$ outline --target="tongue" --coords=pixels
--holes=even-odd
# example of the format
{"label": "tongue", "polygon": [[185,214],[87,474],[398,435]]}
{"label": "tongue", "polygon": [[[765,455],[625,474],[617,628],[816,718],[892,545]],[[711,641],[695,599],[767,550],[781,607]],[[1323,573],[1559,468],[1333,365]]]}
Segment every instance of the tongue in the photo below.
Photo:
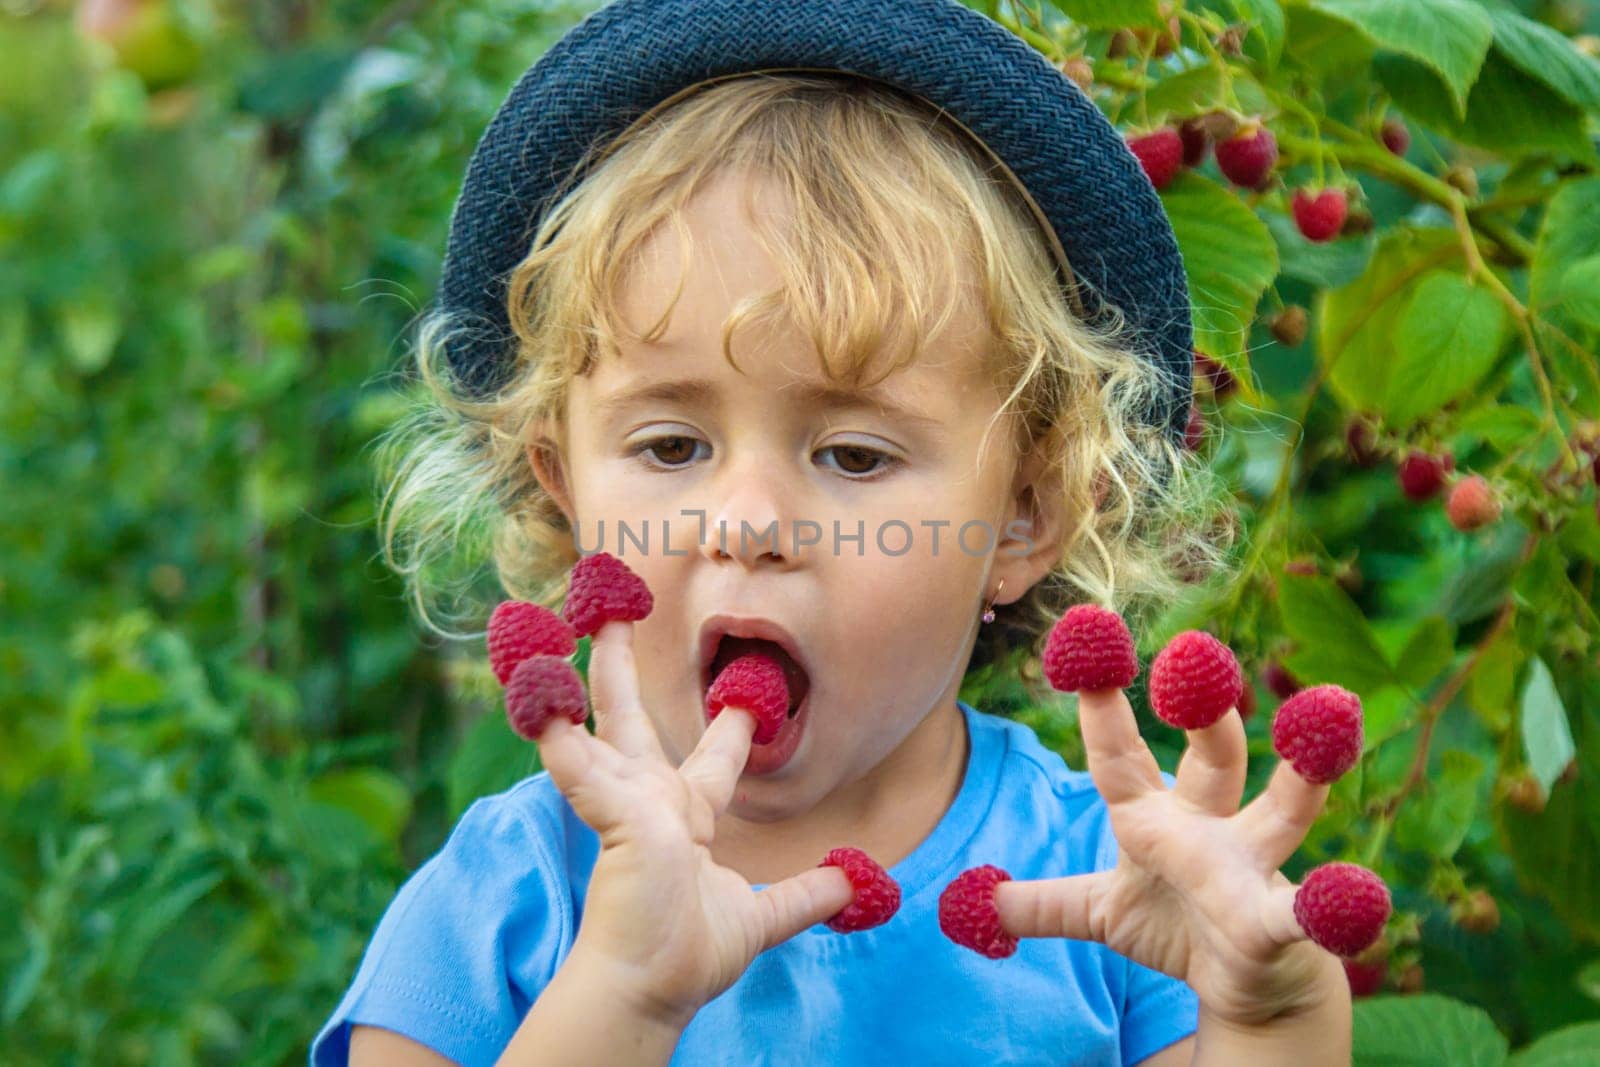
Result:
{"label": "tongue", "polygon": [[714,680],[725,666],[742,655],[757,652],[772,659],[783,668],[790,696],[789,706],[791,712],[800,705],[809,688],[809,680],[804,670],[782,647],[766,639],[737,637],[724,637],[721,642],[711,664],[710,677]]}

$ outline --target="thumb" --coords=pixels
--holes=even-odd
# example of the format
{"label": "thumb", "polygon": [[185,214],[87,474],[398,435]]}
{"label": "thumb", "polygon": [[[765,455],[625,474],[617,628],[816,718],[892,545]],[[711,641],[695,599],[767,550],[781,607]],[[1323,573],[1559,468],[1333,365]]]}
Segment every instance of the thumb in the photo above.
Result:
{"label": "thumb", "polygon": [[764,951],[791,938],[806,929],[831,918],[854,900],[854,888],[847,875],[837,865],[814,868],[773,884],[756,894],[762,937],[760,951]]}
{"label": "thumb", "polygon": [[1014,937],[1046,937],[1096,940],[1094,914],[1096,902],[1115,875],[1114,869],[1087,874],[1051,879],[1000,882],[995,888],[995,905],[1003,928]]}

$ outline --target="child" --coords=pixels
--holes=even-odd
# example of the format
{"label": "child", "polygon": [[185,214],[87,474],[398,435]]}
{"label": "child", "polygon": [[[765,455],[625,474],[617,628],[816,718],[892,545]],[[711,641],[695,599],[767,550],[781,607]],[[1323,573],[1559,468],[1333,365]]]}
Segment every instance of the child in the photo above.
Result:
{"label": "child", "polygon": [[[312,1064],[1344,1063],[1350,1056],[1350,995],[1337,959],[1303,939],[1280,872],[1328,795],[1281,766],[1265,794],[1241,811],[1246,739],[1237,713],[1194,732],[1176,777],[1159,773],[1120,689],[1079,694],[1089,773],[1071,771],[1026,728],[958,699],[965,671],[1039,639],[1073,602],[1148,604],[1178,588],[1175,568],[1218,562],[1204,520],[1205,480],[1179,447],[1189,397],[1187,295],[1160,203],[1111,128],[1039,55],[953,0],[847,0],[837,3],[619,0],[575,29],[520,82],[478,149],[453,223],[442,310],[423,328],[420,363],[442,412],[414,441],[387,500],[386,547],[409,530],[407,572],[422,596],[429,563],[473,515],[494,514],[494,563],[511,594],[559,607],[579,551],[617,554],[654,594],[650,614],[596,632],[587,674],[597,733],[557,718],[537,738],[545,771],[474,805],[385,913],[353,983],[312,1047]],[[788,664],[795,706],[770,744],[753,745],[754,718],[733,708],[707,722],[706,686],[729,652],[758,647]],[[938,899],[960,873],[986,864],[1009,873],[992,897],[1015,951],[985,959],[942,933]],[[887,923],[848,934],[822,925],[853,901],[851,880],[821,859],[840,845],[864,849],[898,884],[902,903]],[[529,132],[528,121],[583,145],[581,168]],[[535,203],[530,239],[489,216]],[[1014,76],[1033,97],[1024,108],[985,79]],[[629,98],[636,122],[588,142]],[[1095,196],[1126,209],[1095,215]]]}

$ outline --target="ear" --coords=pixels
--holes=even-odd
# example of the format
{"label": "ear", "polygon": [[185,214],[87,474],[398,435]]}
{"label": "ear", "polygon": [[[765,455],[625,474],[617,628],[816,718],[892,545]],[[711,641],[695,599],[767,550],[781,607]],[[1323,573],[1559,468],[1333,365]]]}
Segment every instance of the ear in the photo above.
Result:
{"label": "ear", "polygon": [[559,442],[548,423],[541,422],[524,450],[536,478],[540,485],[552,498],[565,516],[570,526],[575,524],[576,519]]}
{"label": "ear", "polygon": [[1010,491],[1005,523],[997,536],[989,593],[1005,582],[994,602],[1008,605],[1019,599],[1051,570],[1059,560],[1066,526],[1063,491],[1058,473],[1048,467],[1042,451],[1034,450],[1026,454],[1019,463]]}

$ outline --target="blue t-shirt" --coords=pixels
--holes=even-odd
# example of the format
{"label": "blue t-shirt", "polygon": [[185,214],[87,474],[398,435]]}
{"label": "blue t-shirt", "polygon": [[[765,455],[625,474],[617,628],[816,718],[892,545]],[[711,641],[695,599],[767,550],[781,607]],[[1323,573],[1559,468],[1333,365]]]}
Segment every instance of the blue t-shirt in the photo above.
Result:
{"label": "blue t-shirt", "polygon": [[[962,870],[991,862],[1020,880],[1085,873],[1114,866],[1117,852],[1105,806],[1087,773],[1071,770],[1024,725],[959,704],[970,732],[970,755],[958,796],[931,834],[890,872],[902,888],[902,908],[887,924],[842,936],[820,924],[761,954],[735,984],[700,1010],[680,1037],[673,1065],[956,1063],[1131,1065],[1196,1031],[1199,1001],[1186,983],[1134,963],[1093,941],[1027,938],[1011,957],[992,961],[947,940],[937,923],[938,895]],[[598,836],[580,820],[544,772],[498,795],[479,799],[464,813],[445,845],[404,884],[378,925],[353,982],[311,1047],[312,1067],[345,1064],[351,1024],[369,1024],[397,1031],[468,1067],[488,1067],[498,1058],[525,1014],[571,949],[598,848]]]}

